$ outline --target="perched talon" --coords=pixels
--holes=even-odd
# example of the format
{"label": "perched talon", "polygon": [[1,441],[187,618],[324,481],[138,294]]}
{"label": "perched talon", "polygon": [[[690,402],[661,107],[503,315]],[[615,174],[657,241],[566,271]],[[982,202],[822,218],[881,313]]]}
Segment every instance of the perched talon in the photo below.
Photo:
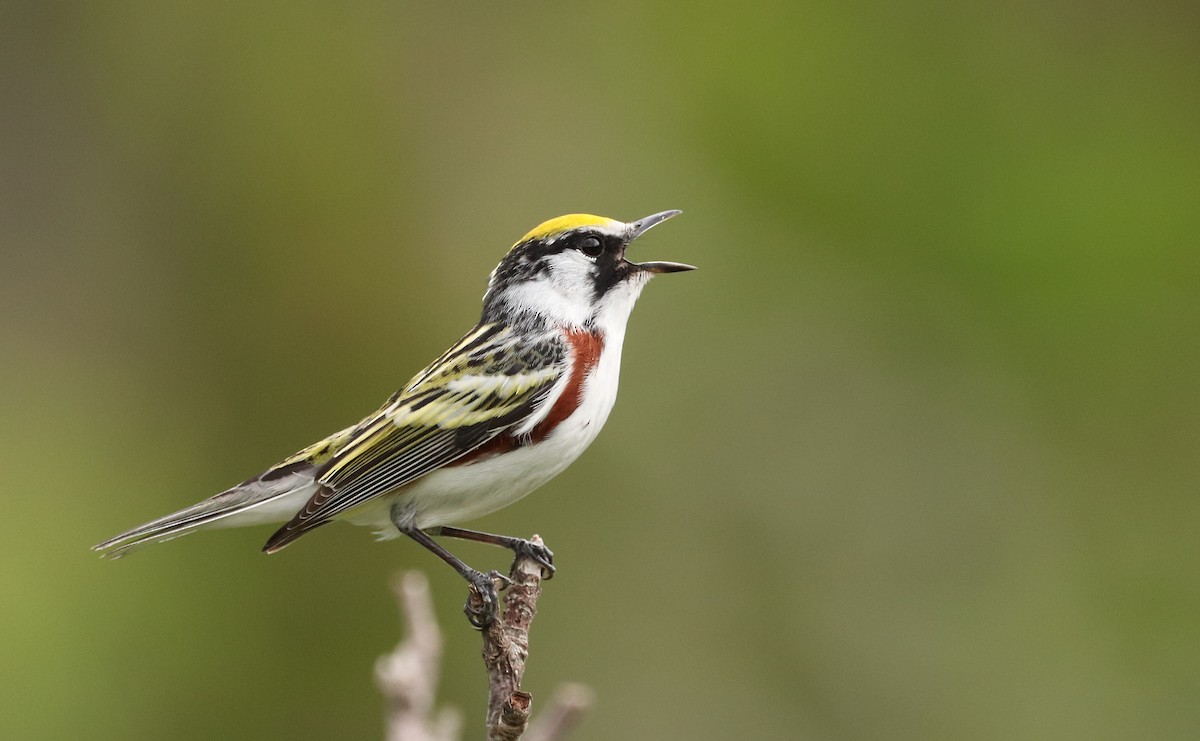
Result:
{"label": "perched talon", "polygon": [[553,564],[553,553],[547,546],[535,544],[528,540],[522,539],[517,539],[512,548],[518,557],[525,556],[537,561],[541,566],[543,571],[542,578],[547,580],[553,578],[556,570]]}
{"label": "perched talon", "polygon": [[477,571],[467,575],[470,586],[470,592],[464,606],[464,611],[471,625],[477,629],[482,630],[486,628],[494,622],[497,614],[498,599],[495,582],[496,572],[485,574]]}
{"label": "perched talon", "polygon": [[494,570],[489,573],[490,578],[495,582],[500,582],[499,589],[501,591],[505,590],[513,584],[512,579],[505,575],[497,571]]}
{"label": "perched talon", "polygon": [[[469,597],[463,608],[470,624],[478,630],[483,630],[495,622],[496,612],[495,602],[491,600],[482,601],[481,606],[477,608],[472,603],[471,597]],[[476,596],[473,592],[472,597]]]}

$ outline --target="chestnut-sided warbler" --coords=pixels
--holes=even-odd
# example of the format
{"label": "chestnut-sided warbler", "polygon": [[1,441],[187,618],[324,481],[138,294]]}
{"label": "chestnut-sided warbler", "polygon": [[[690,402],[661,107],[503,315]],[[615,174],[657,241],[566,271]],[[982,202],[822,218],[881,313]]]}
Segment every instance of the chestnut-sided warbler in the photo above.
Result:
{"label": "chestnut-sided warbler", "polygon": [[432,539],[438,535],[497,544],[534,557],[552,575],[552,552],[524,539],[465,530],[449,524],[478,517],[517,501],[566,469],[596,437],[615,403],[624,330],[634,304],[647,281],[656,274],[692,270],[692,266],[670,262],[631,263],[624,255],[631,240],[680,211],[666,211],[629,223],[591,215],[567,215],[542,223],[517,242],[491,273],[479,324],[364,420],[300,451],[257,476],[201,502],[128,531],[94,547],[113,559],[145,544],[161,542],[202,529],[284,522],[262,549],[272,554],[307,532],[336,519],[374,527],[383,539],[407,535],[453,566],[478,592],[483,604],[467,610],[471,622],[480,628],[493,620],[496,608],[495,573],[485,574],[470,567]]}

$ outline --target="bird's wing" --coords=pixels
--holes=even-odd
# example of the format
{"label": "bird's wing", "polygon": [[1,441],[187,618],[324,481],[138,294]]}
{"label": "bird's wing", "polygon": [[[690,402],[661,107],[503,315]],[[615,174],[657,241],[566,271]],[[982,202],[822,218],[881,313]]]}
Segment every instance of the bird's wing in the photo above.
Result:
{"label": "bird's wing", "polygon": [[559,333],[547,332],[528,339],[505,325],[481,324],[395,394],[384,407],[358,425],[318,473],[319,489],[289,523],[275,533],[264,548],[269,552],[279,549],[304,532],[325,523],[350,508],[398,488],[469,453],[519,423],[542,405],[566,370],[567,349]]}

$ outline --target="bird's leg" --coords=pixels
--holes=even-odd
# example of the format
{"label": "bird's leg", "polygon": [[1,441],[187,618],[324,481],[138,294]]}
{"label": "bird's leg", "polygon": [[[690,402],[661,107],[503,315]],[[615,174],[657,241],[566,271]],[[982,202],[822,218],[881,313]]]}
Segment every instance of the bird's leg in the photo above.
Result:
{"label": "bird's leg", "polygon": [[543,567],[543,579],[551,579],[556,571],[553,563],[553,552],[544,545],[538,545],[521,538],[486,533],[454,527],[443,526],[429,529],[430,535],[437,535],[485,543],[510,549],[518,556],[527,556],[538,562]]}
{"label": "bird's leg", "polygon": [[482,630],[495,621],[498,602],[495,580],[509,583],[507,577],[495,571],[485,574],[472,568],[436,542],[424,531],[410,525],[397,525],[398,529],[436,555],[455,569],[471,586],[479,598],[479,606],[473,605],[470,595],[464,605],[464,611],[473,627]]}

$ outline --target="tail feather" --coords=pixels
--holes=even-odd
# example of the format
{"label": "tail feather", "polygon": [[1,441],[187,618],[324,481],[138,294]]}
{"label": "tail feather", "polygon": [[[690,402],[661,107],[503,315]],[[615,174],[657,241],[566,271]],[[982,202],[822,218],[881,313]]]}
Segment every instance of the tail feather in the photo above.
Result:
{"label": "tail feather", "polygon": [[254,479],[198,503],[134,528],[92,547],[105,558],[116,559],[144,546],[167,541],[209,527],[232,527],[286,521],[306,502],[315,485],[311,477],[296,473],[291,473],[284,477],[272,479]]}
{"label": "tail feather", "polygon": [[93,546],[93,550],[101,553],[103,557],[114,559],[119,558],[145,545],[164,542],[190,533],[221,518],[234,514],[238,510],[233,507],[224,507],[213,498],[196,504],[139,526]]}

